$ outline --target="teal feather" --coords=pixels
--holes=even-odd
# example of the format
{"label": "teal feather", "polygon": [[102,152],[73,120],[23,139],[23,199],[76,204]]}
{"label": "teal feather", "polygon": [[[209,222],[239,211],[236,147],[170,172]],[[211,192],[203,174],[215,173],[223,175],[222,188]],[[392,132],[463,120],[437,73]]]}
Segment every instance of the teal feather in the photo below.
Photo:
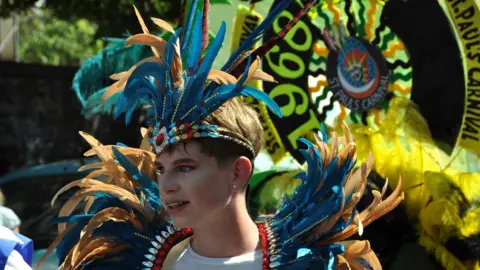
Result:
{"label": "teal feather", "polygon": [[[198,0],[193,0],[192,4],[191,5],[187,20],[185,26],[179,26],[179,27],[184,29],[184,31],[182,34],[183,40],[181,43],[181,48],[182,52],[184,52],[190,49],[191,48],[186,48],[186,45],[191,43],[187,43],[188,39],[190,35],[190,32],[193,27],[192,28],[192,23],[196,13],[197,5]],[[201,43],[197,45],[201,46]],[[182,55],[183,58],[183,53]]]}
{"label": "teal feather", "polygon": [[[343,187],[348,174],[352,171],[354,162],[349,158],[339,167],[337,157],[332,160],[325,170],[322,170],[323,166],[322,158],[319,152],[311,142],[303,138],[298,140],[308,147],[309,151],[301,149],[300,153],[304,156],[308,166],[307,172],[300,173],[296,177],[301,179],[301,183],[296,189],[292,197],[286,197],[274,217],[267,221],[276,243],[280,243],[275,253],[280,254],[272,259],[271,265],[275,265],[280,269],[331,269],[335,264],[335,257],[345,251],[342,245],[334,244],[320,246],[312,244],[315,242],[325,240],[344,229],[354,220],[350,217],[346,222],[341,217],[328,232],[315,237],[309,242],[304,242],[305,237],[309,236],[312,229],[324,223],[328,223],[341,208],[343,203],[347,202],[343,195]],[[299,250],[309,250],[298,255]],[[323,186],[318,190],[316,189],[319,185]],[[321,138],[326,142],[327,138]]]}
{"label": "teal feather", "polygon": [[98,114],[109,114],[114,111],[115,101],[118,96],[103,104],[100,102],[106,88],[111,84],[110,75],[127,70],[133,65],[142,59],[153,55],[151,51],[148,47],[135,44],[129,47],[124,47],[125,38],[105,38],[109,45],[99,53],[85,61],[75,75],[72,86],[75,93],[83,108],[82,114],[88,119]]}
{"label": "teal feather", "polygon": [[[182,30],[183,29],[179,28],[175,32],[169,39],[166,46],[165,53],[164,66],[165,64],[165,70],[170,71],[171,65],[173,61],[175,52],[175,48],[177,40],[178,40]],[[170,86],[171,81],[170,83],[171,77],[170,80],[167,80]]]}
{"label": "teal feather", "polygon": [[190,91],[195,91],[197,96],[194,100],[194,102],[200,102],[204,91],[199,91],[196,89],[201,89],[206,80],[211,69],[214,61],[221,47],[224,40],[226,29],[226,25],[223,20],[222,23],[213,42],[211,42],[208,51],[204,57],[195,77],[188,89],[193,89]]}
{"label": "teal feather", "polygon": [[262,91],[247,85],[242,90],[242,95],[252,97],[264,103],[273,113],[279,117],[282,117],[282,113],[277,103],[270,98],[269,95]]}
{"label": "teal feather", "polygon": [[[198,68],[198,64],[200,59],[202,46],[193,46],[188,50],[184,50],[187,55],[187,63],[188,71],[190,72],[194,72]],[[202,42],[202,17],[201,12],[197,9],[196,14],[194,28],[190,37],[188,38],[190,39],[189,43],[192,44],[201,44]]]}
{"label": "teal feather", "polygon": [[124,169],[131,175],[133,179],[141,184],[145,191],[149,201],[152,205],[150,206],[154,209],[160,209],[162,204],[158,195],[158,186],[156,182],[152,179],[151,179],[146,176],[119,151],[115,147],[111,147],[114,154],[115,158]]}

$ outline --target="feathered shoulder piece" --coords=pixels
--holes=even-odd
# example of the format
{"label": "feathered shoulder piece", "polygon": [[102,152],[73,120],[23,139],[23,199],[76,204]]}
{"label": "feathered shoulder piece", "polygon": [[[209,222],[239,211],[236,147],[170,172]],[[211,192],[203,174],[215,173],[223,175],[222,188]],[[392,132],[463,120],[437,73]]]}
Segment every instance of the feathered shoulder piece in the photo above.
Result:
{"label": "feathered shoulder piece", "polygon": [[367,177],[373,165],[373,156],[370,154],[366,162],[354,172],[356,146],[346,125],[344,131],[344,137],[338,137],[333,133],[330,147],[327,143],[325,131],[320,139],[314,144],[304,139],[300,139],[308,148],[308,150],[300,150],[307,162],[308,168],[306,172],[299,173],[296,177],[301,179],[301,183],[291,198],[285,197],[283,203],[274,216],[268,218],[266,224],[269,239],[270,267],[274,269],[332,269],[336,268],[345,269],[363,269],[367,268],[382,269],[375,254],[371,249],[368,241],[344,241],[356,233],[362,234],[363,228],[397,206],[403,199],[400,180],[393,194],[384,200],[382,198],[386,190],[386,184],[381,193],[373,190],[374,200],[370,206],[360,213],[355,209],[364,192],[367,182]]}
{"label": "feathered shoulder piece", "polygon": [[[282,116],[278,105],[264,92],[246,85],[248,81],[253,79],[274,82],[273,77],[259,70],[260,59],[278,40],[279,42],[317,0],[305,1],[305,8],[296,16],[274,37],[252,52],[251,48],[271,25],[273,21],[293,0],[279,0],[275,7],[263,21],[231,56],[221,70],[212,69],[213,63],[223,43],[226,27],[223,21],[212,42],[208,45],[208,20],[209,0],[204,0],[202,5],[196,0],[191,0],[190,10],[186,12],[187,1],[183,1],[182,10],[176,29],[168,23],[158,18],[151,18],[155,24],[169,33],[170,38],[164,39],[151,34],[139,12],[135,9],[139,21],[143,29],[143,33],[132,36],[126,40],[125,45],[142,44],[152,47],[153,56],[143,59],[128,70],[111,76],[117,82],[110,86],[103,97],[103,102],[116,93],[122,92],[117,105],[115,116],[125,113],[127,125],[135,108],[140,99],[147,103],[150,132],[150,142],[158,155],[169,145],[199,137],[210,137],[230,140],[244,146],[256,156],[255,150],[251,142],[218,126],[208,124],[203,121],[206,117],[232,98],[239,96],[249,96],[264,102],[276,115]],[[189,16],[184,20],[185,13]]]}
{"label": "feathered shoulder piece", "polygon": [[[165,214],[158,193],[158,188],[155,180],[154,163],[154,154],[143,149],[135,148],[129,148],[122,146],[102,145],[90,135],[81,133],[93,148],[84,154],[90,156],[96,155],[101,162],[85,166],[81,169],[96,169],[80,180],[70,183],[60,190],[52,200],[52,205],[60,196],[67,197],[66,201],[61,209],[57,220],[59,233],[40,263],[56,248],[58,257],[62,263],[59,269],[153,269],[154,264],[161,265],[162,261],[161,253],[167,253],[169,248],[192,234],[190,229],[176,229]],[[80,214],[71,214],[76,210],[80,210]]]}

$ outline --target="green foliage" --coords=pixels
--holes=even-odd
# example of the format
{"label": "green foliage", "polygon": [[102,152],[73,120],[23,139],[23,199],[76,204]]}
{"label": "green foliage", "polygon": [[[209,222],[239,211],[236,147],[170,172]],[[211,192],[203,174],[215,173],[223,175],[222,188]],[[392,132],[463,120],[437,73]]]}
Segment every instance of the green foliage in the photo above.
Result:
{"label": "green foliage", "polygon": [[[83,61],[99,52],[104,46],[100,39],[104,37],[123,37],[128,33],[138,33],[142,31],[134,13],[133,4],[137,6],[148,27],[154,32],[159,29],[147,18],[152,17],[158,17],[174,23],[177,19],[180,11],[181,0],[93,0],[45,0],[41,8],[34,7],[43,1],[33,0],[0,0],[0,16],[7,17],[13,12],[20,15],[20,58],[22,62],[38,63],[52,65],[64,65],[77,66]],[[230,4],[230,0],[210,0],[211,4]]]}
{"label": "green foliage", "polygon": [[20,47],[19,49],[20,61],[30,63],[39,63],[47,65],[57,65],[78,66],[84,60],[98,53],[103,47],[103,42],[95,38],[95,34],[99,26],[84,19],[79,19],[72,22],[72,23],[53,17],[50,10],[45,10],[41,12],[30,12],[21,17],[20,22]]}
{"label": "green foliage", "polygon": [[[141,31],[133,9],[133,4],[135,4],[142,14],[143,18],[154,17],[160,17],[165,20],[170,21],[174,21],[178,16],[180,9],[180,0],[145,0],[141,1],[127,0],[61,0],[47,0],[41,9],[51,11],[53,15],[59,19],[72,22],[82,19],[97,23],[98,27],[96,33],[96,37],[119,37],[128,32],[136,33]],[[34,6],[36,1],[32,0],[3,0],[0,9],[0,16],[8,16],[12,11],[20,14],[28,12]],[[150,24],[149,20],[146,20],[147,24]]]}

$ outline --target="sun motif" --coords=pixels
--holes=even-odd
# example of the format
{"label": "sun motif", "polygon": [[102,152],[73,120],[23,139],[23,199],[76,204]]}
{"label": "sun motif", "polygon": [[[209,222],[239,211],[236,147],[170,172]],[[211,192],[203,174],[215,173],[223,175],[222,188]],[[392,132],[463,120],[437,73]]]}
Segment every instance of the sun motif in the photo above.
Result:
{"label": "sun motif", "polygon": [[368,62],[369,58],[368,54],[361,51],[357,49],[358,50],[351,51],[347,53],[344,59],[344,64],[343,62],[344,67],[343,71],[350,74],[351,80],[355,82],[363,83],[364,84],[370,81],[369,71],[368,66]]}
{"label": "sun motif", "polygon": [[[328,124],[337,124],[344,121],[356,123],[361,122],[368,124],[378,125],[382,120],[383,116],[388,108],[389,100],[394,96],[402,96],[410,98],[412,87],[412,66],[408,52],[400,38],[388,27],[380,19],[386,1],[368,0],[329,0],[323,2],[310,12],[313,24],[322,32],[326,29],[332,32],[338,32],[337,26],[342,25],[345,36],[355,37],[365,40],[380,50],[385,60],[390,73],[387,98],[380,104],[375,107],[363,112],[352,112],[334,99],[333,95],[329,89],[326,74],[327,58],[330,51],[323,37],[313,47],[314,53],[309,68],[312,84],[309,90],[315,107],[321,120],[325,120]],[[357,83],[366,83],[372,79],[370,74],[368,54],[360,51],[352,51],[344,57],[343,68],[350,76],[346,78],[351,82],[361,78]]]}

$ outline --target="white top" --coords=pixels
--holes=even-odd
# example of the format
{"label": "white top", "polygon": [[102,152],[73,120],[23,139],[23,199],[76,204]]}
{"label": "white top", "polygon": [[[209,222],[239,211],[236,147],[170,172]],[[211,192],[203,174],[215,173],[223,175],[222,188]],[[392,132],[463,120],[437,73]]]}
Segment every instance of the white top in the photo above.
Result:
{"label": "white top", "polygon": [[[22,245],[26,243],[9,229],[0,225],[0,269],[11,270],[28,270],[32,268],[29,265],[18,251],[14,249],[9,252],[9,255],[4,253],[7,252],[11,249],[5,248],[6,241],[14,242],[18,243]],[[6,260],[6,264],[2,265]]]}
{"label": "white top", "polygon": [[204,257],[198,254],[193,250],[189,244],[187,248],[182,252],[174,264],[173,267],[174,270],[193,270],[191,269],[200,270],[204,269],[215,270],[261,270],[262,268],[262,249],[250,253],[238,256],[227,258],[214,258]]}
{"label": "white top", "polygon": [[5,270],[28,270],[32,268],[24,261],[24,260],[21,254],[15,250],[13,250],[8,258],[5,266]]}
{"label": "white top", "polygon": [[10,229],[14,229],[16,227],[20,226],[21,221],[14,211],[9,208],[2,206],[0,206],[0,226],[2,226],[6,227]]}

